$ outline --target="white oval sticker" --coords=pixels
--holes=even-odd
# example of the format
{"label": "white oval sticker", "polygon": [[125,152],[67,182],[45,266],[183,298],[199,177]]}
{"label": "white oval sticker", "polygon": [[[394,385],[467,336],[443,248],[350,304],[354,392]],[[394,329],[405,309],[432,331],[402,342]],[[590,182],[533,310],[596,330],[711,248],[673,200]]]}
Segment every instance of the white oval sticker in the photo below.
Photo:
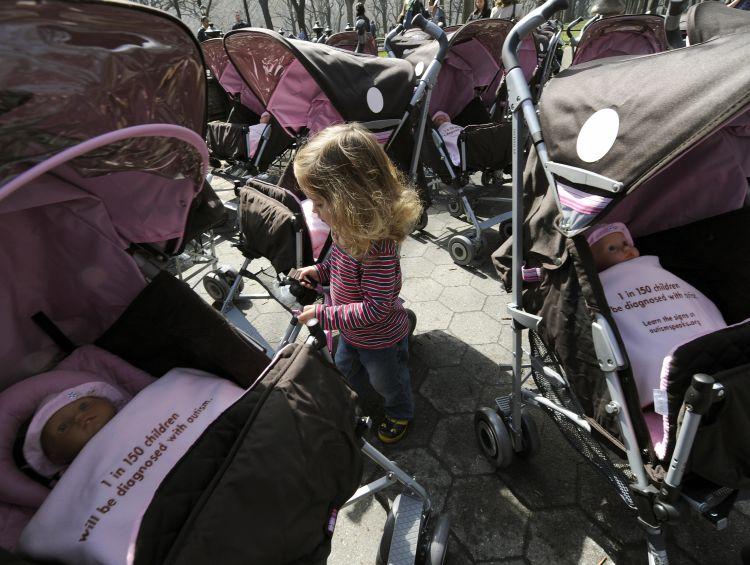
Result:
{"label": "white oval sticker", "polygon": [[576,148],[579,158],[583,161],[589,163],[596,162],[607,154],[614,144],[619,130],[619,116],[614,109],[609,108],[598,111],[591,115],[583,125],[578,135]]}
{"label": "white oval sticker", "polygon": [[421,76],[424,70],[424,63],[420,60],[415,66],[414,72],[415,71],[415,76],[419,77]]}
{"label": "white oval sticker", "polygon": [[368,89],[366,96],[367,105],[372,112],[377,114],[377,113],[381,112],[384,106],[384,101],[383,96],[380,90],[376,87],[372,87]]}

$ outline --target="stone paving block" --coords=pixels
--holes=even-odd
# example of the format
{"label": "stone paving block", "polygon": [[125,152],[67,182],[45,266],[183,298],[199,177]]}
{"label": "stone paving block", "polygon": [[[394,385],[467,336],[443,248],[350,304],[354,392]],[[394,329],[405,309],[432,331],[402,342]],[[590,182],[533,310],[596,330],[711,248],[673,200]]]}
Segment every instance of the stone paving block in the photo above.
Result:
{"label": "stone paving block", "polygon": [[482,391],[482,386],[465,366],[457,366],[455,367],[446,367],[430,370],[419,390],[420,394],[430,401],[437,410],[445,414],[474,411],[477,400]]}
{"label": "stone paving block", "polygon": [[482,344],[473,345],[467,348],[462,360],[462,364],[472,367],[472,371],[476,378],[485,384],[490,385],[494,385],[500,382],[510,382],[510,377],[508,373],[500,368],[500,364],[510,364],[512,361],[512,355],[508,350],[497,343]]}
{"label": "stone paving block", "polygon": [[437,302],[410,302],[408,306],[417,316],[416,332],[420,333],[435,330],[446,330],[448,327],[453,316],[453,312],[447,309],[441,304]]}
{"label": "stone paving block", "polygon": [[401,267],[404,278],[422,278],[429,277],[435,267],[431,262],[422,257],[405,257],[401,259]]}
{"label": "stone paving block", "polygon": [[284,315],[277,313],[261,313],[252,321],[253,325],[263,337],[265,337],[271,346],[276,347],[281,340],[289,323],[290,316]]}
{"label": "stone paving block", "polygon": [[480,475],[493,473],[495,469],[481,453],[476,440],[473,422],[473,412],[445,417],[436,426],[431,443],[432,452],[439,453],[443,463],[454,476]]}
{"label": "stone paving block", "polygon": [[425,259],[431,262],[435,265],[453,265],[454,263],[447,249],[437,244],[432,244],[425,252],[423,256]]}
{"label": "stone paving block", "polygon": [[336,528],[332,540],[331,553],[327,561],[328,565],[338,565],[367,564],[374,563],[380,543],[387,516],[387,512],[374,497],[369,497],[350,507],[347,507],[339,512]]}
{"label": "stone paving block", "polygon": [[[452,520],[452,530],[456,535],[475,561],[499,560],[514,557],[522,557],[524,552],[524,533],[530,514],[496,475],[455,479],[447,504]],[[552,560],[544,563],[554,563]]]}
{"label": "stone paving block", "polygon": [[400,250],[401,256],[402,258],[419,257],[423,255],[429,246],[430,244],[423,240],[421,241],[414,237],[407,237],[401,245]]}
{"label": "stone paving block", "polygon": [[480,272],[477,272],[475,277],[471,281],[471,286],[488,296],[508,296],[506,293],[502,284],[497,278]]}
{"label": "stone paving block", "polygon": [[467,345],[448,333],[441,331],[429,331],[429,332],[415,336],[412,349],[412,353],[417,356],[427,367],[434,368],[449,366],[456,366],[460,364],[464,354],[467,349]]}
{"label": "stone paving block", "polygon": [[499,471],[499,475],[514,493],[527,507],[535,510],[558,506],[574,504],[577,499],[577,481],[580,456],[570,447],[557,429],[554,423],[538,410],[529,410],[529,415],[534,419],[540,432],[540,450],[535,456],[527,460],[516,457],[509,467]]}
{"label": "stone paving block", "polygon": [[480,311],[486,298],[482,293],[468,286],[461,286],[459,287],[449,287],[445,288],[439,298],[439,302],[454,312],[463,312]]}
{"label": "stone paving block", "polygon": [[610,547],[608,552],[599,543],[608,544],[601,531],[586,518],[579,509],[558,509],[553,511],[537,511],[531,514],[528,546],[526,556],[531,563],[544,563],[586,565],[601,563],[603,559],[609,560],[618,548]]}
{"label": "stone paving block", "polygon": [[500,336],[501,331],[496,321],[483,312],[461,312],[454,315],[449,327],[450,333],[470,345],[481,344],[486,344],[496,342]]}
{"label": "stone paving block", "polygon": [[507,306],[511,301],[511,296],[503,292],[503,293],[495,295],[488,295],[483,307],[482,310],[494,320],[501,324],[504,322],[509,322],[510,320],[507,310]]}
{"label": "stone paving block", "polygon": [[435,302],[443,291],[443,287],[436,281],[430,278],[409,278],[404,281],[400,295],[407,303],[408,308],[408,303],[419,302]]}
{"label": "stone paving block", "polygon": [[424,448],[416,448],[389,454],[398,465],[409,474],[415,477],[418,483],[426,489],[431,500],[435,512],[443,512],[447,495],[453,479],[450,474],[434,456]]}
{"label": "stone paving block", "polygon": [[638,524],[636,515],[624,504],[614,488],[601,474],[579,456],[578,491],[578,503],[588,517],[602,527],[610,531],[612,537],[619,541],[622,545],[641,543],[645,546],[645,536],[643,530]]}
{"label": "stone paving block", "polygon": [[[726,529],[718,531],[706,520],[694,514],[687,516],[681,523],[670,529],[671,536],[677,545],[688,554],[699,558],[701,562],[707,565],[712,564],[740,564],[740,552],[743,547],[750,544],[750,519],[735,511],[731,516],[729,525]],[[706,552],[709,547],[711,552]]]}
{"label": "stone paving block", "polygon": [[440,283],[444,286],[466,286],[470,285],[473,275],[471,271],[463,267],[452,263],[450,264],[437,265],[432,272],[432,278]]}

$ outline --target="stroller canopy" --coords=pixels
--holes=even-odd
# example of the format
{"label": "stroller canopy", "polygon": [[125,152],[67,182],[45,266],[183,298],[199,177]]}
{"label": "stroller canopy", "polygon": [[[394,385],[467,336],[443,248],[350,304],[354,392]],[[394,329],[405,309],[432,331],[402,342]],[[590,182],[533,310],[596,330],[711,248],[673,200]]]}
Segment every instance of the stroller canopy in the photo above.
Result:
{"label": "stroller canopy", "polygon": [[[350,51],[355,51],[358,41],[358,35],[356,31],[344,31],[332,35],[326,40],[326,44],[331,46]],[[376,56],[378,55],[378,48],[377,43],[373,35],[369,33],[366,33],[364,49],[363,53]]]}
{"label": "stroller canopy", "polygon": [[[0,145],[3,149],[0,159],[0,186],[32,164],[40,162],[56,153],[100,134],[138,124],[163,123],[180,125],[203,135],[205,126],[205,72],[199,47],[189,31],[181,22],[165,14],[148,9],[110,2],[53,2],[31,3],[18,0],[0,4],[0,125]],[[176,158],[155,145],[147,152],[135,147],[141,165]],[[120,163],[127,160],[120,147]]]}
{"label": "stroller canopy", "polygon": [[741,32],[750,33],[750,12],[731,8],[719,2],[704,2],[690,7],[687,13],[687,34],[689,42],[692,45],[703,42],[715,37]]}
{"label": "stroller canopy", "polygon": [[224,47],[222,38],[214,38],[201,43],[201,48],[208,67],[223,89],[229,94],[233,96],[239,95],[239,102],[259,116],[265,111],[264,106],[246,84],[230,61]]}
{"label": "stroller canopy", "polygon": [[[569,236],[580,232],[625,199],[632,213],[626,218],[635,236],[654,232],[725,212],[742,205],[747,189],[747,178],[750,174],[750,152],[746,113],[750,104],[750,73],[739,72],[750,57],[750,45],[740,33],[719,38],[688,48],[632,58],[618,58],[590,62],[562,72],[545,89],[538,109],[551,161],[591,171],[623,184],[612,191],[577,184],[569,177],[555,176],[563,215],[562,228]],[[689,151],[698,158],[676,160]],[[677,213],[689,207],[691,215]],[[664,182],[664,174],[672,175],[669,183]]]}
{"label": "stroller canopy", "polygon": [[258,98],[286,129],[296,134],[307,128],[311,134],[331,124],[343,121],[370,122],[401,118],[412,94],[414,75],[411,65],[405,61],[357,54],[321,44],[287,39],[270,30],[244,29],[231,32],[224,39],[225,48],[231,61]]}
{"label": "stroller canopy", "polygon": [[[483,19],[470,22],[448,35],[449,45],[430,103],[430,113],[445,111],[454,119],[479,93],[486,105],[494,102],[496,90],[504,76],[501,52],[504,41],[514,24],[508,20],[494,19]],[[438,42],[433,40],[421,45],[405,56],[407,60],[413,65],[418,76],[424,72],[438,51]],[[523,42],[520,52],[520,61],[527,80],[531,78],[537,65],[537,55],[534,43],[534,39],[530,37]]]}
{"label": "stroller canopy", "polygon": [[164,245],[181,240],[193,201],[202,186],[208,156],[203,137],[205,105],[205,73],[199,47],[182,23],[159,11],[122,3],[47,1],[43,3],[7,2],[0,7],[0,52],[3,62],[0,72],[0,141],[4,145],[0,165],[0,277],[5,282],[0,297],[0,359],[0,388],[44,369],[61,353],[61,346],[31,320],[40,311],[75,344],[92,343],[121,313],[146,283],[128,249],[134,244]]}
{"label": "stroller canopy", "polygon": [[577,65],[593,60],[608,57],[627,55],[643,55],[666,51],[669,47],[665,30],[664,20],[661,16],[643,15],[625,15],[600,19],[586,27],[575,54],[572,64]]}

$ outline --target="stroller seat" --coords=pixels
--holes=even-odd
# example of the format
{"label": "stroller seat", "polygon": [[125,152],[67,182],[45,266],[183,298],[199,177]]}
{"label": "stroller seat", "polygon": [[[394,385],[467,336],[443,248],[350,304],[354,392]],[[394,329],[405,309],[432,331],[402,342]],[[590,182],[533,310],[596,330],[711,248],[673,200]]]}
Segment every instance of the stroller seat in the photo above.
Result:
{"label": "stroller seat", "polygon": [[750,426],[750,339],[750,320],[701,336],[676,348],[665,364],[661,377],[660,389],[666,392],[666,413],[661,415],[650,412],[645,414],[655,451],[661,461],[668,461],[675,447],[677,433],[682,423],[680,408],[694,374],[709,374],[724,390],[717,395],[721,399],[713,405],[696,435],[691,462],[691,470],[702,477],[723,486],[740,489],[750,487],[750,443],[745,440],[745,432]]}

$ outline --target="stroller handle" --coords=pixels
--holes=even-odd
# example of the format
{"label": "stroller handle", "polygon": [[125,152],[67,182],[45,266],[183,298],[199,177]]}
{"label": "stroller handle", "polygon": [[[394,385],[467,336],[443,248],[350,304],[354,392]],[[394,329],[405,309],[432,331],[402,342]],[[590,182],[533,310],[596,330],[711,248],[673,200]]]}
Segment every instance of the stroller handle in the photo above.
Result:
{"label": "stroller handle", "polygon": [[390,57],[394,58],[395,56],[391,47],[391,40],[397,36],[398,34],[402,32],[404,28],[403,24],[400,23],[392,29],[386,36],[384,40],[384,48],[388,55]]}
{"label": "stroller handle", "polygon": [[526,37],[535,29],[552,17],[555,13],[568,7],[568,0],[547,0],[543,5],[533,10],[514,26],[505,40],[502,51],[502,58],[506,73],[512,69],[520,66],[517,54],[518,49],[522,40]]}
{"label": "stroller handle", "polygon": [[575,47],[577,44],[577,39],[573,36],[572,32],[572,28],[582,21],[583,21],[584,17],[578,17],[566,27],[565,31],[571,46]]}
{"label": "stroller handle", "polygon": [[665,28],[668,41],[672,48],[678,48],[686,46],[680,30],[680,18],[682,14],[684,4],[683,0],[670,0],[666,9],[665,22]]}
{"label": "stroller handle", "polygon": [[439,45],[439,49],[435,59],[442,63],[448,48],[448,42],[447,37],[443,29],[434,23],[428,20],[421,14],[416,14],[412,20],[412,25],[420,29],[438,41]]}

